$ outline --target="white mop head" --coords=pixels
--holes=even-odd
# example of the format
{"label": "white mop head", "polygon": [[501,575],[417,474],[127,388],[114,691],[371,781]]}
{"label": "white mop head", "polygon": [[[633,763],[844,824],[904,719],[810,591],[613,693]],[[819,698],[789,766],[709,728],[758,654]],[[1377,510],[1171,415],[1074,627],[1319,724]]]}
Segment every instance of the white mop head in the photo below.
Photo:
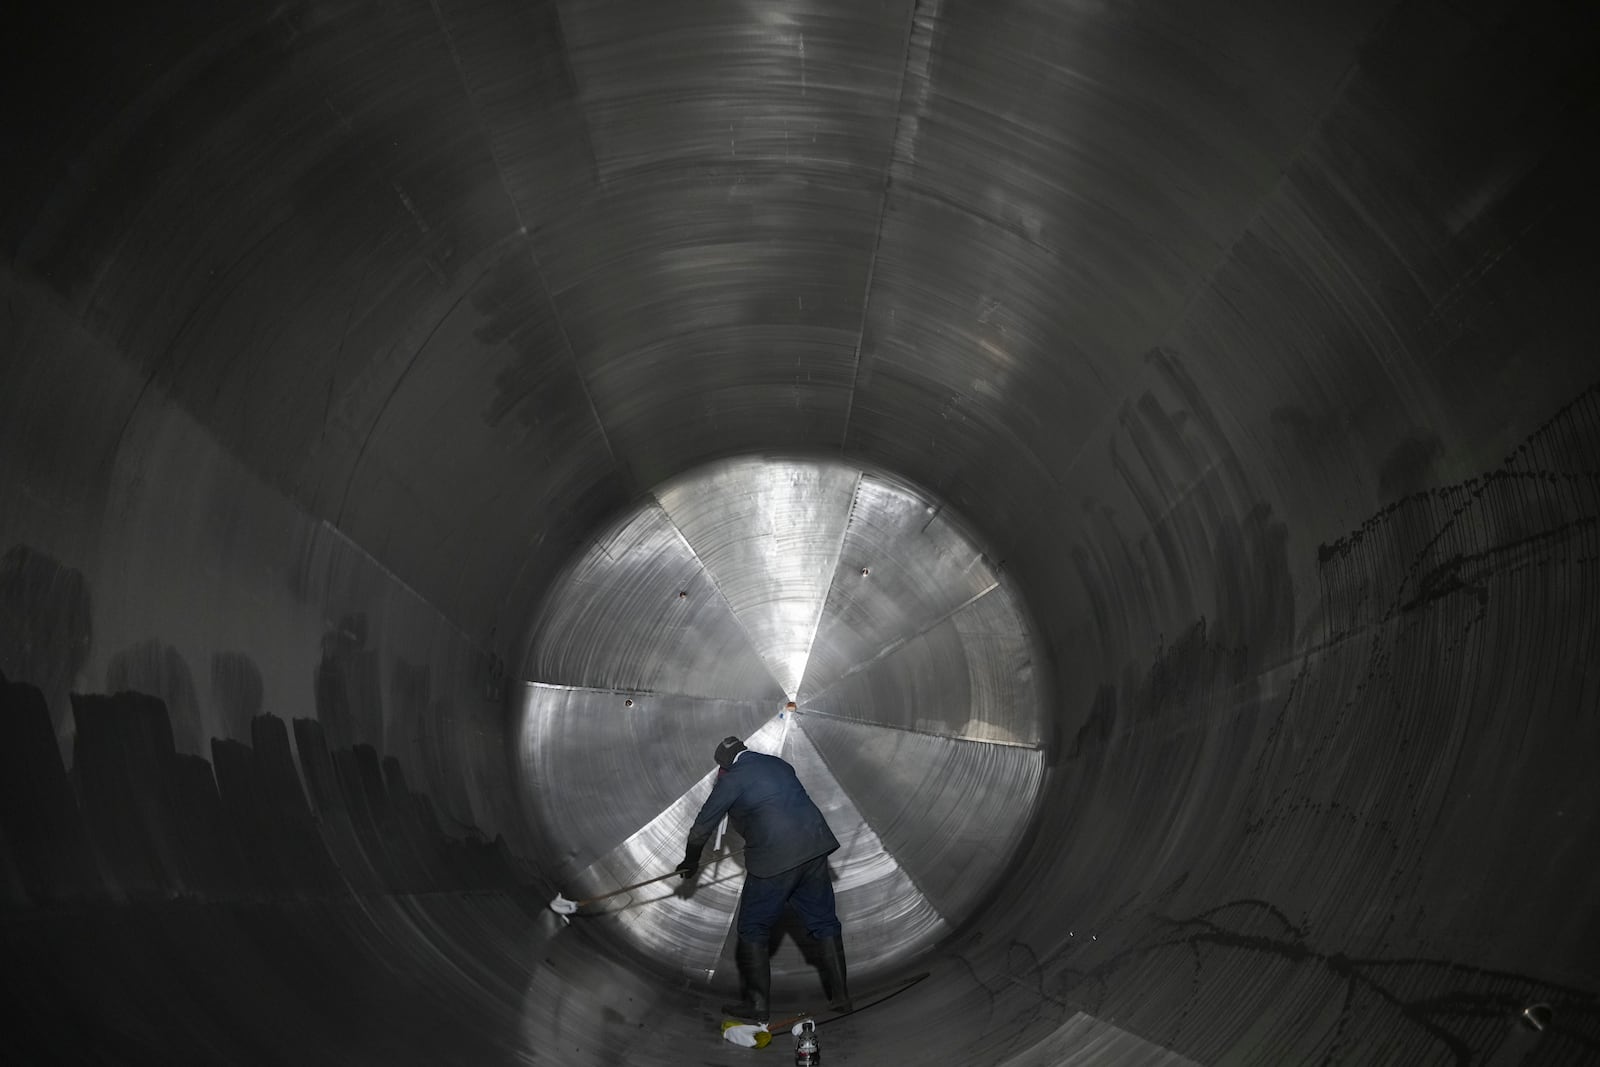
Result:
{"label": "white mop head", "polygon": [[763,1048],[772,1040],[766,1024],[743,1024],[730,1021],[723,1024],[723,1039],[742,1047],[753,1048]]}

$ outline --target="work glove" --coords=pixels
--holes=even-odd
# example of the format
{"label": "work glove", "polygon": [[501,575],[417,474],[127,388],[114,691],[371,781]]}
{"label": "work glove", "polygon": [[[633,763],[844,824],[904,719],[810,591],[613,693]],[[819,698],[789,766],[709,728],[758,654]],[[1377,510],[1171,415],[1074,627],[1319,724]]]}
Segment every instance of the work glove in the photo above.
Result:
{"label": "work glove", "polygon": [[699,855],[703,848],[703,844],[699,847],[692,847],[688,848],[684,859],[675,869],[682,879],[686,880],[692,877],[698,869],[699,863]]}

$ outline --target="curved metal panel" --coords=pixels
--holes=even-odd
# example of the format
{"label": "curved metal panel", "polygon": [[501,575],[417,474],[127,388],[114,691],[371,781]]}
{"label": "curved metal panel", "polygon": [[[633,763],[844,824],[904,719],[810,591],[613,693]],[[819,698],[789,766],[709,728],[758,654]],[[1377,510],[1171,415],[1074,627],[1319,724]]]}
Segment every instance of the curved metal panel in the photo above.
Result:
{"label": "curved metal panel", "polygon": [[607,183],[639,168],[708,160],[781,162],[797,171],[863,169],[876,179],[884,166],[893,129],[908,8],[902,5],[770,0],[719,0],[688,6],[643,5],[623,0],[564,3],[561,22],[581,77],[600,179]]}
{"label": "curved metal panel", "polygon": [[972,739],[1009,743],[1038,744],[1042,739],[1042,723],[1046,714],[1044,670],[1040,662],[1041,648],[1020,596],[1010,582],[1003,582],[992,591],[956,612],[950,619],[966,651],[972,694],[972,717],[961,735]]}
{"label": "curved metal panel", "polygon": [[908,8],[898,5],[717,1],[707,5],[644,5],[603,1],[562,4],[560,23],[579,85],[593,163],[592,186],[543,218],[533,238],[601,421],[642,484],[652,485],[697,463],[794,440],[837,442],[844,435],[901,79],[900,59]]}
{"label": "curved metal panel", "polygon": [[571,217],[555,221],[541,241],[557,243],[556,303],[607,437],[642,486],[654,485],[700,463],[796,441],[839,440],[849,409],[868,248],[877,204],[876,189],[799,180],[790,170],[768,168],[752,175],[742,171],[681,176],[646,175],[620,189],[610,188]]}
{"label": "curved metal panel", "polygon": [[[532,685],[520,739],[526,804],[578,894],[601,890],[667,870],[709,785],[710,748],[726,733],[745,734],[749,747],[788,758],[842,841],[832,865],[855,972],[892,968],[930,947],[971,909],[1030,817],[1041,766],[1037,751],[916,736],[903,727],[1024,744],[1036,738],[1039,706],[1023,654],[1031,630],[1020,605],[940,504],[894,480],[839,463],[755,456],[727,461],[681,476],[614,528],[557,585],[533,644],[537,669],[607,678],[640,677],[643,664],[701,691],[764,662],[791,684],[811,685],[810,655],[819,651],[826,673],[857,665],[833,690],[849,705],[817,701],[819,712],[848,714],[880,725],[812,719],[830,749],[831,765],[780,710],[783,693],[762,702],[708,702],[689,693],[631,693],[638,707],[622,709],[623,692]],[[706,980],[731,959],[732,900],[724,886],[687,894],[668,887],[644,890],[648,910],[621,903],[603,929],[649,956],[664,956],[687,978]],[[773,959],[775,980],[809,988],[815,972],[797,945],[783,940]],[[692,566],[699,576],[686,607],[662,606],[659,590],[669,576]],[[710,616],[703,631],[670,621],[674,610]],[[746,660],[724,663],[725,648],[754,645]],[[574,752],[595,752],[596,759],[572,763]]]}
{"label": "curved metal panel", "polygon": [[847,675],[827,691],[807,698],[806,711],[954,738],[1031,746],[1040,742],[1043,708],[1035,667],[1035,644],[1013,598],[1003,585],[955,612],[952,616]]}
{"label": "curved metal panel", "polygon": [[[228,719],[258,710],[377,722],[384,751],[307,743],[343,821],[327,844],[361,859],[356,897],[315,879],[286,894],[272,857],[288,841],[254,804],[244,745],[220,745],[214,784],[198,759],[52,769],[72,723],[1,714],[0,863],[8,973],[28,978],[7,1045],[102,1061],[650,1064],[736,1061],[697,995],[727,936],[738,864],[687,901],[641,894],[567,930],[529,900],[503,851],[455,830],[523,837],[509,805],[499,679],[561,568],[642,492],[702,461],[778,450],[895,471],[973,520],[1040,615],[1057,653],[1050,808],[1011,881],[912,994],[839,1026],[829,1062],[1264,1062],[1592,1061],[1600,839],[1597,787],[1595,497],[1596,79],[1600,5],[1313,0],[1005,0],[388,0],[372,3],[31,6],[5,122],[0,419],[0,667],[62,709],[136,647],[256,665],[266,706],[228,692]],[[800,691],[861,720],[793,716],[784,750],[851,837],[839,871],[854,975],[905,964],[963,891],[918,819],[967,839],[956,813],[1002,783],[932,794],[949,733],[1017,740],[957,773],[1013,775],[1042,684],[1032,630],[1009,631],[998,590],[944,616],[847,597],[811,640]],[[555,662],[665,689],[689,711],[646,737],[575,699],[536,755],[551,791],[537,804],[586,850],[615,846],[593,889],[662,869],[704,776],[701,693],[782,694],[737,620],[658,614],[644,547],[596,620],[579,601]],[[93,860],[134,845],[101,816],[145,786],[151,897],[127,908]],[[254,479],[296,514],[257,524]],[[826,726],[839,782],[810,756]],[[411,589],[442,617],[397,610]],[[88,988],[97,1009],[56,1025]]]}
{"label": "curved metal panel", "polygon": [[551,877],[561,878],[582,869],[660,816],[706,775],[716,743],[727,734],[746,734],[773,717],[772,707],[692,698],[527,684],[522,688],[517,752],[524,809],[547,843]]}
{"label": "curved metal panel", "polygon": [[906,641],[997,585],[988,560],[947,515],[941,502],[908,486],[871,474],[864,475],[857,489],[839,563],[806,668],[799,699],[825,690],[847,671],[861,667],[895,643]]}
{"label": "curved metal panel", "polygon": [[865,822],[872,827],[886,850],[941,913],[955,921],[970,914],[1011,856],[1036,811],[1043,780],[1044,760],[1041,750],[952,739],[801,713],[797,718],[800,732],[812,743],[841,788],[852,798]]}
{"label": "curved metal panel", "polygon": [[842,466],[757,457],[723,462],[675,481],[657,491],[657,498],[700,560],[791,700],[797,692],[839,554],[859,471]]}
{"label": "curved metal panel", "polygon": [[554,586],[542,610],[524,669],[527,678],[554,683],[736,700],[784,700],[782,690],[712,579],[662,509],[652,502],[612,526]]}
{"label": "curved metal panel", "polygon": [[[874,975],[903,966],[934,946],[951,928],[951,922],[917,885],[854,802],[802,729],[790,730],[785,755],[842,845],[830,858],[837,908],[851,965],[850,974],[860,987]],[[789,972],[805,972],[805,965],[775,958],[775,971],[781,961]]]}
{"label": "curved metal panel", "polygon": [[[743,863],[736,859],[719,862],[713,872],[700,874],[692,891],[675,877],[593,905],[586,918],[604,924],[612,936],[621,936],[667,966],[676,967],[683,978],[705,982],[714,976],[737,905]],[[689,829],[709,789],[714,769],[698,784],[610,852],[569,880],[571,900],[598,895],[668,872],[682,855]]]}
{"label": "curved metal panel", "polygon": [[[684,978],[709,982],[716,973],[736,913],[743,861],[735,856],[698,875],[692,886],[670,879],[603,903],[592,915],[605,916],[609,935],[622,937],[651,956],[673,962]],[[602,893],[670,871],[682,855],[689,831],[712,786],[716,771],[711,751],[724,733],[701,748],[699,766],[711,766],[696,783],[616,847],[573,878],[570,899]],[[746,736],[750,749],[777,755],[784,751],[792,719],[780,714]],[[615,778],[607,782],[613,796],[632,791],[629,779]],[[737,850],[742,842],[732,833],[725,839],[724,850]]]}
{"label": "curved metal panel", "polygon": [[[484,568],[483,559],[510,559],[548,574],[565,563],[572,545],[589,536],[627,496],[601,424],[597,423],[526,241],[493,249],[467,270],[448,310],[441,314],[393,384],[385,406],[367,429],[334,518],[341,531],[401,574],[425,575],[430,601],[451,617],[466,617],[467,605],[500,603],[507,594],[506,570]],[[527,531],[545,522],[559,528],[530,546]],[[512,470],[538,470],[537,486],[524,476],[511,483]],[[407,499],[404,522],[395,522],[395,499]]]}

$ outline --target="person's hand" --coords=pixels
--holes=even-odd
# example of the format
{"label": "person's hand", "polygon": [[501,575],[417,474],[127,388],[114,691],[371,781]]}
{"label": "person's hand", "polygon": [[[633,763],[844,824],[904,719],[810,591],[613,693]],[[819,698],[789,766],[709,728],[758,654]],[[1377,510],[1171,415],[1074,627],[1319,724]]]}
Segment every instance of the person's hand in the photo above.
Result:
{"label": "person's hand", "polygon": [[687,843],[683,860],[675,869],[682,879],[687,880],[693,877],[699,866],[700,855],[704,848],[705,842],[703,839],[699,841],[691,841]]}

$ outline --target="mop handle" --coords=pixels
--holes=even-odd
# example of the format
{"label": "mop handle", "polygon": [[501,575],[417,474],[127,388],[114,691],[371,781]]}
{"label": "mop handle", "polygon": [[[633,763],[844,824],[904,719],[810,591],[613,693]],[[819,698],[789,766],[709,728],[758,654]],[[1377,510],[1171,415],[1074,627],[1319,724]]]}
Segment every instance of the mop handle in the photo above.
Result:
{"label": "mop handle", "polygon": [[806,1020],[816,1018],[815,1013],[805,1013],[781,1020],[774,1021],[766,1024],[769,1032],[775,1034],[791,1030],[796,1025]]}
{"label": "mop handle", "polygon": [[[675,876],[679,873],[675,870],[665,874],[650,878],[603,894],[574,902],[579,906],[584,906],[652,884]],[[742,848],[722,855],[714,855],[708,862],[700,864],[696,869],[697,872],[712,863],[738,855],[744,851]]]}

